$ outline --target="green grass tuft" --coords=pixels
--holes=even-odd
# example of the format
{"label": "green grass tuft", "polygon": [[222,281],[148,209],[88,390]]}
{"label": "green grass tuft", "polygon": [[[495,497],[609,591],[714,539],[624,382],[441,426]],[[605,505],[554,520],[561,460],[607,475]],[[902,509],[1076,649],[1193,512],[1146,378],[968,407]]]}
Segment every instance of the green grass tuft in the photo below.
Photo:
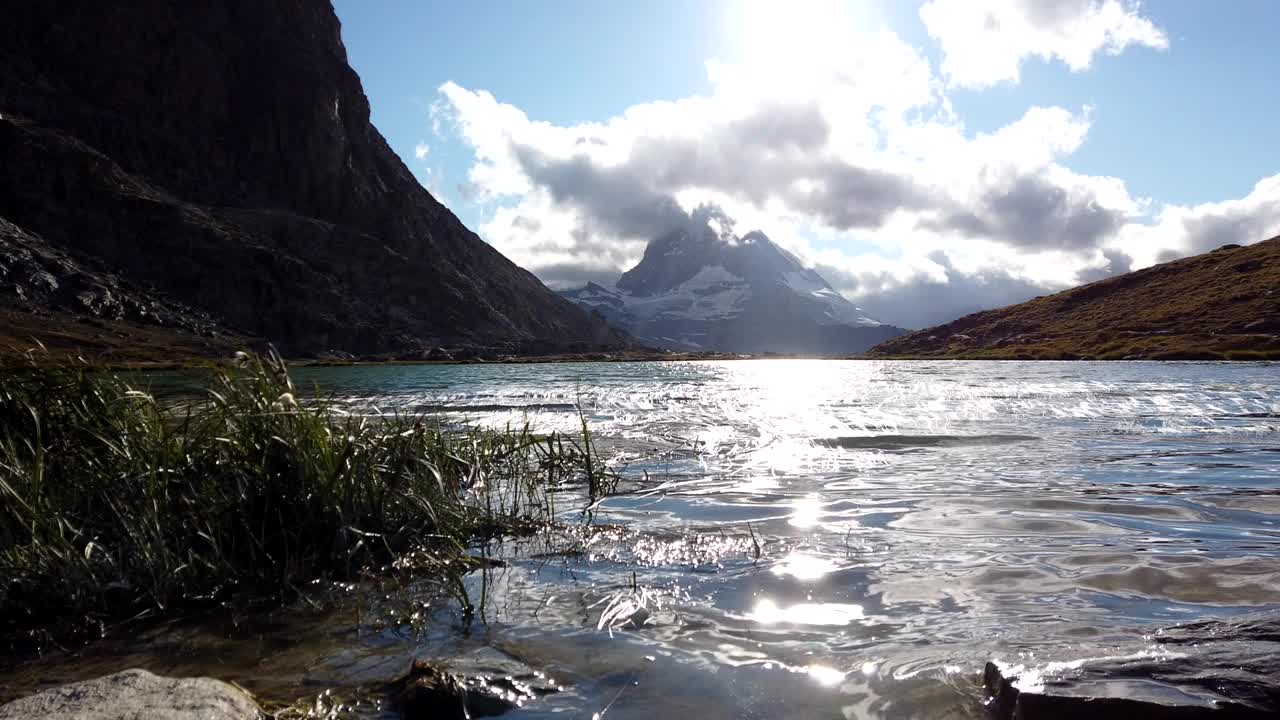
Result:
{"label": "green grass tuft", "polygon": [[0,634],[10,642],[35,635],[53,636],[127,618],[246,599],[283,599],[317,578],[345,577],[424,547],[459,552],[470,537],[551,520],[555,488],[582,481],[595,502],[607,472],[592,451],[589,433],[580,438],[534,434],[528,426],[501,431],[442,427],[434,418],[420,416],[370,417],[350,414],[329,398],[299,395],[279,358],[242,355],[239,366],[214,369],[204,392],[195,397],[157,401],[139,381],[84,365],[46,366],[36,356],[0,375]]}

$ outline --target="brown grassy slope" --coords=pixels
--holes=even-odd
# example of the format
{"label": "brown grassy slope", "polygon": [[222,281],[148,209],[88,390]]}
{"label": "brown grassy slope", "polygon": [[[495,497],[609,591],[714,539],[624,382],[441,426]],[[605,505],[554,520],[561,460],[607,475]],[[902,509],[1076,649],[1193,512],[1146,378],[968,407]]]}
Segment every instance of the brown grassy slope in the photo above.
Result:
{"label": "brown grassy slope", "polygon": [[48,310],[30,311],[0,307],[0,371],[8,367],[7,362],[21,359],[39,343],[56,359],[79,357],[97,364],[157,366],[189,364],[197,360],[213,358],[229,358],[235,351],[255,347],[262,343],[230,335],[202,336],[183,328],[166,328],[144,323],[95,317]]}
{"label": "brown grassy slope", "polygon": [[1280,359],[1280,240],[1280,236],[1246,247],[1226,246],[1208,253],[1147,268],[1008,307],[972,314],[939,326],[912,333],[878,345],[867,354],[878,357],[1010,359]]}

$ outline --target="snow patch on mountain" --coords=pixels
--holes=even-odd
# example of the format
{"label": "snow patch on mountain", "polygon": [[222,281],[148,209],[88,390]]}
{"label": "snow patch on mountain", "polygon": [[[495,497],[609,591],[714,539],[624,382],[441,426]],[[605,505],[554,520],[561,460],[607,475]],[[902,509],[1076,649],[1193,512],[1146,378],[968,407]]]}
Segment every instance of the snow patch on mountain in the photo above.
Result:
{"label": "snow patch on mountain", "polygon": [[815,272],[810,270],[804,273],[792,271],[784,272],[782,276],[783,283],[797,294],[810,296],[824,305],[823,312],[824,317],[834,323],[874,327],[883,325],[883,323],[871,317],[832,288]]}
{"label": "snow patch on mountain", "polygon": [[703,349],[750,352],[786,352],[832,354],[856,353],[903,331],[872,318],[829,285],[817,272],[804,266],[800,260],[756,230],[739,238],[731,233],[731,225],[718,216],[695,218],[690,226],[651,241],[640,264],[623,274],[614,287],[591,283],[582,288],[562,292],[565,297],[604,316],[607,321],[642,340],[675,349]]}

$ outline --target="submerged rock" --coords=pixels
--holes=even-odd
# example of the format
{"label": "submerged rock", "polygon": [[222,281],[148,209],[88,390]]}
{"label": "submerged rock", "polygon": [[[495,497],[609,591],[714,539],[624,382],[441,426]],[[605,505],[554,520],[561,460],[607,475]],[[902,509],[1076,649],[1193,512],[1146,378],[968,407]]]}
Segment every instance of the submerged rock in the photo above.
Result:
{"label": "submerged rock", "polygon": [[496,716],[521,706],[529,700],[558,691],[562,688],[543,673],[533,670],[496,650],[487,649],[456,658],[455,662],[462,670],[450,669],[439,663],[420,659],[414,660],[408,672],[404,677],[392,682],[390,688],[393,700],[405,720],[434,719],[447,720]]}
{"label": "submerged rock", "polygon": [[140,669],[133,669],[95,679],[54,688],[0,706],[0,720],[255,720],[264,716],[254,700],[243,691],[225,682],[209,678],[164,678]]}
{"label": "submerged rock", "polygon": [[406,676],[393,683],[392,692],[394,700],[400,711],[401,717],[410,720],[421,718],[441,718],[446,720],[469,717],[467,705],[467,691],[461,680],[436,663],[415,659]]}
{"label": "submerged rock", "polygon": [[1158,720],[1250,720],[1280,717],[1280,616],[1255,615],[1239,618],[1177,626],[1157,632],[1150,644],[1127,653],[1034,665],[988,662],[984,675],[989,707],[996,720],[1052,720],[1087,717],[1091,720],[1139,718]]}

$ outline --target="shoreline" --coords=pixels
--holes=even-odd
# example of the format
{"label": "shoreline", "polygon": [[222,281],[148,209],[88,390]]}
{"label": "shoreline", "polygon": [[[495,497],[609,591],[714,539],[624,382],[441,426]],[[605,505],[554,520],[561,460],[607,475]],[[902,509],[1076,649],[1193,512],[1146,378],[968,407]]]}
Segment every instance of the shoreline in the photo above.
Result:
{"label": "shoreline", "polygon": [[[0,309],[0,367],[28,366],[27,357],[33,352],[71,364],[81,359],[95,367],[112,370],[187,370],[226,364],[239,350],[262,351],[269,345],[262,339],[238,335],[198,336],[182,329],[58,313]],[[344,357],[321,354],[285,358],[291,367],[579,363],[598,362],[678,362],[780,359],[896,361],[1007,361],[1162,362],[1166,361],[1209,362],[1280,362],[1280,349],[1218,351],[1189,349],[1154,353],[1149,357],[1069,352],[1059,349],[1040,352],[882,353],[819,355],[800,353],[744,353],[713,351],[693,352],[665,351],[653,348],[607,349],[552,353],[519,353],[508,347],[460,346],[418,352],[422,357],[391,353]]]}
{"label": "shoreline", "polygon": [[[813,355],[709,353],[629,354],[589,353],[566,355],[541,355],[439,360],[429,359],[384,359],[372,358],[340,359],[318,358],[284,358],[290,368],[386,367],[549,364],[703,362],[777,360],[893,362],[1082,363],[1212,363],[1243,364],[1280,362],[1280,353],[1254,358],[1219,357],[1190,353],[1185,356],[1152,358],[1047,357],[1013,357],[892,355],[817,356]],[[82,354],[67,353],[64,357],[70,360],[81,358],[97,369],[112,371],[187,371],[222,367],[232,362],[229,356],[192,356],[184,359],[112,361],[87,358]],[[19,353],[0,354],[0,368],[13,369],[13,360],[23,357]],[[48,362],[41,366],[64,366],[72,363]]]}

